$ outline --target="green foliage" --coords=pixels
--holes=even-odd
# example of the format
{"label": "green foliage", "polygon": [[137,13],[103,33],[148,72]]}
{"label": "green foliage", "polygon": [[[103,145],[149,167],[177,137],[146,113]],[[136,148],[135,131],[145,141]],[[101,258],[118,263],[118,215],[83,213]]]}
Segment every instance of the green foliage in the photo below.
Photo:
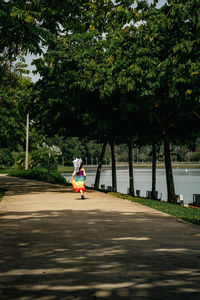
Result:
{"label": "green foliage", "polygon": [[[40,148],[29,153],[28,160],[28,167],[31,168],[31,169],[36,167],[47,168],[49,167],[50,170],[56,170],[58,165],[58,161],[57,156],[53,152],[49,158],[49,153],[47,149],[41,148]],[[15,168],[20,169],[24,169],[25,167],[25,152],[21,152],[16,156],[16,160],[14,166]]]}
{"label": "green foliage", "polygon": [[37,168],[33,168],[35,169],[23,170],[11,170],[8,174],[9,176],[13,176],[28,179],[33,179],[50,183],[61,184],[66,184],[66,180],[65,179],[61,174],[56,171],[50,171],[49,173],[47,169]]}
{"label": "green foliage", "polygon": [[4,194],[6,190],[4,189],[0,189],[0,203],[2,201]]}
{"label": "green foliage", "polygon": [[9,171],[13,170],[14,167],[12,167],[10,168],[0,169],[0,174],[8,174]]}
{"label": "green foliage", "polygon": [[57,169],[59,173],[73,173],[74,167],[72,166],[66,166],[58,165],[58,169]]}
{"label": "green foliage", "polygon": [[199,162],[200,160],[200,152],[196,152],[194,153],[190,156],[190,160]]}
{"label": "green foliage", "polygon": [[68,166],[72,165],[72,162],[74,158],[79,157],[85,157],[85,151],[84,146],[78,138],[79,137],[74,137],[70,138],[67,138],[64,143],[61,149],[62,149],[64,161],[65,165],[69,165]]}
{"label": "green foliage", "polygon": [[4,148],[0,149],[0,169],[4,169],[13,165],[14,161],[11,151],[7,148]]}
{"label": "green foliage", "polygon": [[160,201],[142,198],[138,198],[125,195],[117,193],[109,193],[119,198],[131,200],[132,201],[155,209],[160,211],[171,215],[189,222],[200,225],[200,209],[185,207],[178,205],[165,202],[160,202]]}
{"label": "green foliage", "polygon": [[20,65],[20,71],[18,66],[13,69],[12,65],[13,61],[8,59],[6,54],[0,57],[0,116],[0,147],[13,149],[16,150],[18,146],[23,144],[25,139],[25,124],[27,103],[31,93],[30,82],[28,79],[20,77],[22,70]]}

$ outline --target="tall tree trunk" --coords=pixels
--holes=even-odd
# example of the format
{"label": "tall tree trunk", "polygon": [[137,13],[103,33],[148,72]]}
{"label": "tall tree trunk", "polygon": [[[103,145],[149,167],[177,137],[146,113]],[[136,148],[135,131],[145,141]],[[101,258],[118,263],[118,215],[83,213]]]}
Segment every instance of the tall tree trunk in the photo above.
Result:
{"label": "tall tree trunk", "polygon": [[176,199],[175,192],[173,176],[171,160],[170,151],[169,139],[166,133],[163,133],[164,147],[165,166],[166,173],[167,189],[167,194],[168,192],[167,199],[168,197],[167,201],[171,203],[176,203]]}
{"label": "tall tree trunk", "polygon": [[156,145],[154,141],[154,140],[153,138],[152,149],[152,199],[156,199],[156,194],[155,196],[156,188]]}
{"label": "tall tree trunk", "polygon": [[117,184],[116,169],[116,161],[115,157],[114,144],[113,139],[110,143],[111,148],[111,152],[112,166],[112,190],[113,192],[117,192]]}
{"label": "tall tree trunk", "polygon": [[129,194],[133,196],[135,196],[134,190],[134,186],[133,171],[133,155],[132,142],[130,141],[128,145],[128,151],[129,167]]}
{"label": "tall tree trunk", "polygon": [[96,173],[95,182],[94,184],[94,188],[97,189],[99,188],[100,178],[102,166],[104,157],[107,144],[107,142],[106,140],[103,144],[100,156],[98,160],[98,165]]}

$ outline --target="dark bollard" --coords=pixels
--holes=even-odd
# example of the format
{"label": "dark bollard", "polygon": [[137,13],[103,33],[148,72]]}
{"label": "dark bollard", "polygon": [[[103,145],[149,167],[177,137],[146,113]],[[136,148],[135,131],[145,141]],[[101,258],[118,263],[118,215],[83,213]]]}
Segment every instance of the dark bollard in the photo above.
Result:
{"label": "dark bollard", "polygon": [[136,196],[139,197],[140,197],[140,190],[136,190]]}
{"label": "dark bollard", "polygon": [[156,200],[157,198],[158,200],[158,191],[153,191],[155,192],[151,192],[151,198]]}
{"label": "dark bollard", "polygon": [[111,186],[107,186],[107,190],[108,192],[112,192],[112,187]]}
{"label": "dark bollard", "polygon": [[193,204],[196,206],[200,207],[200,194],[193,194]]}
{"label": "dark bollard", "polygon": [[146,191],[146,198],[151,199],[151,191]]}

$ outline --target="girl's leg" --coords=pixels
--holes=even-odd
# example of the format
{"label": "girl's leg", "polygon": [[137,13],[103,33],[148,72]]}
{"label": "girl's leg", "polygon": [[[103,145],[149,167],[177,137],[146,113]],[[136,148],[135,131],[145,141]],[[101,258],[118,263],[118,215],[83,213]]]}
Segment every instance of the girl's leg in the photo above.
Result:
{"label": "girl's leg", "polygon": [[81,199],[84,199],[84,191],[82,190],[80,190],[81,194]]}

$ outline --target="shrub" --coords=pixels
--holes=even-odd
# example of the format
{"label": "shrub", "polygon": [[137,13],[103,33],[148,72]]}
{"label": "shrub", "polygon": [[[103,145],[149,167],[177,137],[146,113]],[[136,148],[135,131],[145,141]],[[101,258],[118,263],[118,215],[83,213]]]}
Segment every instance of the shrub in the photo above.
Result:
{"label": "shrub", "polygon": [[56,171],[50,171],[48,174],[48,170],[40,168],[33,168],[35,169],[23,170],[12,170],[7,174],[11,176],[21,177],[19,178],[33,179],[50,183],[61,184],[72,185],[68,183],[67,183],[65,178],[59,173]]}
{"label": "shrub", "polygon": [[190,159],[193,161],[200,161],[200,152],[195,152],[191,154]]}
{"label": "shrub", "polygon": [[1,149],[0,150],[0,169],[4,169],[13,165],[14,161],[13,156],[12,158],[12,154],[9,149],[5,148]]}
{"label": "shrub", "polygon": [[51,156],[49,158],[49,153],[47,149],[43,148],[39,148],[39,149],[32,152],[31,155],[31,161],[32,167],[40,167],[52,170],[57,170],[58,164],[57,160],[57,156],[55,153],[51,152]]}
{"label": "shrub", "polygon": [[[33,152],[29,153],[28,160],[28,167],[31,168],[31,169],[36,167],[53,170],[57,170],[58,165],[57,158],[57,154],[56,156],[53,152],[49,158],[49,152],[45,149],[41,148],[40,149],[32,151]],[[15,168],[20,169],[24,169],[25,167],[25,152],[22,152],[17,155],[15,163]]]}

